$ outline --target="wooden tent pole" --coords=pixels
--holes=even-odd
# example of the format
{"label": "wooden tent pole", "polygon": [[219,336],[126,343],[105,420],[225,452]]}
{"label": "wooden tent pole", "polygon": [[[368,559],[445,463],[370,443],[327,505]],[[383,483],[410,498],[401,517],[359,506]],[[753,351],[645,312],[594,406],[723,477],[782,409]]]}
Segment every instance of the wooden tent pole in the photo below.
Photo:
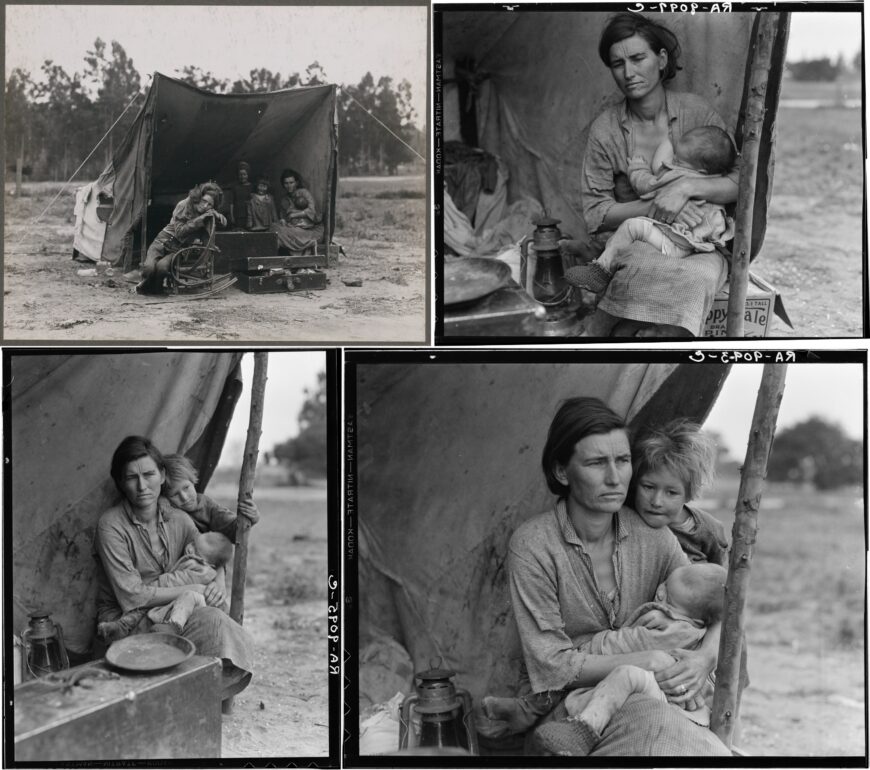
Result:
{"label": "wooden tent pole", "polygon": [[739,489],[725,591],[725,601],[710,729],[730,748],[740,700],[741,653],[744,634],[744,611],[749,580],[751,560],[757,533],[757,519],[767,467],[767,463],[775,431],[777,418],[784,388],[787,366],[783,364],[765,364],[756,403]]}
{"label": "wooden tent pole", "polygon": [[748,283],[759,154],[765,114],[765,99],[774,46],[779,22],[779,13],[760,12],[755,44],[750,66],[750,86],[747,100],[741,152],[741,165],[736,212],[737,229],[733,245],[729,286],[729,295],[726,325],[726,337],[744,337],[744,315]]}
{"label": "wooden tent pole", "polygon": [[[264,407],[264,394],[267,377],[267,363],[268,353],[254,353],[254,369],[249,422],[246,439],[243,462],[240,474],[238,501],[252,496]],[[244,592],[247,564],[247,547],[250,522],[240,515],[237,519],[231,595],[230,617],[239,624],[243,624],[244,610]]]}
{"label": "wooden tent pole", "polygon": [[[254,369],[249,420],[242,466],[240,476],[238,502],[252,496],[264,407],[264,394],[267,377],[267,365],[268,353],[254,353]],[[236,525],[236,530],[229,618],[242,625],[244,614],[244,594],[247,566],[248,538],[250,524],[247,518],[238,515]],[[233,696],[222,701],[222,713],[231,714],[233,710]]]}

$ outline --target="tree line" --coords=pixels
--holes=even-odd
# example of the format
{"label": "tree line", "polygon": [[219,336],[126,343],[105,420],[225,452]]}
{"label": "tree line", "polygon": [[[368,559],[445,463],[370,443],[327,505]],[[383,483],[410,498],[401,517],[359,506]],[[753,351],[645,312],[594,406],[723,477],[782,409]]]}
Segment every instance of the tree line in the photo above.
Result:
{"label": "tree line", "polygon": [[[97,37],[92,49],[84,53],[82,70],[71,73],[47,59],[36,77],[20,67],[10,71],[5,84],[5,124],[8,171],[20,170],[32,180],[67,180],[84,161],[77,179],[95,178],[110,161],[114,148],[133,123],[148,87],[121,44],[114,40],[108,45]],[[417,127],[410,82],[403,80],[397,84],[388,76],[376,78],[368,71],[358,83],[339,88],[339,173],[343,175],[394,173],[398,165],[414,160],[415,155],[389,132],[396,135],[421,154],[425,155],[425,136]],[[235,79],[224,79],[191,64],[171,74],[181,81],[218,94],[257,93],[301,86],[322,85],[330,82],[322,66],[316,60],[302,73],[283,75],[261,67]],[[108,136],[88,160],[87,156],[108,131]]]}
{"label": "tree line", "polygon": [[862,54],[859,50],[848,63],[841,53],[834,61],[829,57],[823,57],[790,62],[786,63],[786,68],[795,81],[826,82],[834,81],[844,75],[860,75],[862,71]]}

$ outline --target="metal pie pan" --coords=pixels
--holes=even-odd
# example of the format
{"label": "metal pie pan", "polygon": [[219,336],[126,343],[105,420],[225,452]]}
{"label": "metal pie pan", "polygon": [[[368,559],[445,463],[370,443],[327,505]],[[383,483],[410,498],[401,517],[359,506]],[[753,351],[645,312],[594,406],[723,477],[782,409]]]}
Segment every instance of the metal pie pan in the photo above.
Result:
{"label": "metal pie pan", "polygon": [[444,260],[444,305],[465,304],[485,297],[508,284],[511,278],[510,267],[506,263],[496,259],[477,257]]}
{"label": "metal pie pan", "polygon": [[141,672],[154,672],[172,668],[191,658],[195,653],[195,644],[184,637],[169,633],[153,633],[137,634],[114,642],[106,651],[106,661],[114,667],[128,671]]}

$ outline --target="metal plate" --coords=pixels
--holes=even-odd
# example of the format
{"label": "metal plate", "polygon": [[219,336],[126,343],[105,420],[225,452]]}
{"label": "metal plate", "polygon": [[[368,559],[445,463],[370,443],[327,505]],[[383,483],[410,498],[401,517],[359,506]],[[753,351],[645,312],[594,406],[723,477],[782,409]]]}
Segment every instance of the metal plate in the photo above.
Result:
{"label": "metal plate", "polygon": [[195,646],[189,639],[173,634],[160,632],[133,635],[115,642],[106,651],[106,661],[113,666],[129,671],[144,672],[162,671],[176,666],[195,655]]}
{"label": "metal plate", "polygon": [[456,305],[478,300],[507,285],[511,279],[510,267],[500,260],[475,257],[448,260],[444,261],[444,305]]}

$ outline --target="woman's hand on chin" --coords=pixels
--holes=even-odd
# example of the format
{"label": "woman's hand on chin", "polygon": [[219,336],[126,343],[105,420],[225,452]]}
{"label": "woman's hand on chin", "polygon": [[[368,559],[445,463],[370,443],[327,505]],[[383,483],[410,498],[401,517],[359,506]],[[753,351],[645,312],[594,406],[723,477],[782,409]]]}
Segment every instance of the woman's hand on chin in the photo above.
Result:
{"label": "woman's hand on chin", "polygon": [[670,651],[670,655],[676,660],[673,665],[655,672],[657,682],[670,702],[680,705],[696,704],[711,668],[708,656],[702,652],[678,649]]}
{"label": "woman's hand on chin", "polygon": [[213,607],[222,607],[226,602],[226,590],[224,582],[217,579],[204,587],[203,593],[207,605]]}

